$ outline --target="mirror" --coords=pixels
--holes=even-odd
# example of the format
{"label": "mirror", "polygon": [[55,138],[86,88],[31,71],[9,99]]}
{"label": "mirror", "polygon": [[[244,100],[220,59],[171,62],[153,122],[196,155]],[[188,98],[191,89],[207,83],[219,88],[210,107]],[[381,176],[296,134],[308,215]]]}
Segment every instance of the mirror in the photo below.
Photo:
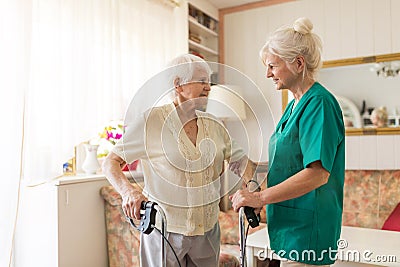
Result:
{"label": "mirror", "polygon": [[[337,97],[342,107],[345,116],[346,128],[346,134],[351,135],[376,134],[400,134],[400,93],[400,53],[329,61],[324,62],[317,79],[320,82]],[[373,127],[370,119],[370,115],[373,109],[385,106],[388,114],[388,123],[387,127]],[[287,92],[283,92],[282,97],[283,108],[286,106],[292,95]]]}

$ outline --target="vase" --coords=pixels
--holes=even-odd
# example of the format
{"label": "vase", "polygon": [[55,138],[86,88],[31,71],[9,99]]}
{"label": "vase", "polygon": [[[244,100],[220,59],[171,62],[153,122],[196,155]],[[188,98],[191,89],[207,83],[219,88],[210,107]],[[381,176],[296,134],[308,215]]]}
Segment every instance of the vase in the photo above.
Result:
{"label": "vase", "polygon": [[98,160],[97,157],[97,152],[99,145],[84,144],[86,154],[85,159],[82,165],[82,168],[86,174],[96,174],[97,170],[101,169],[100,168],[100,165]]}

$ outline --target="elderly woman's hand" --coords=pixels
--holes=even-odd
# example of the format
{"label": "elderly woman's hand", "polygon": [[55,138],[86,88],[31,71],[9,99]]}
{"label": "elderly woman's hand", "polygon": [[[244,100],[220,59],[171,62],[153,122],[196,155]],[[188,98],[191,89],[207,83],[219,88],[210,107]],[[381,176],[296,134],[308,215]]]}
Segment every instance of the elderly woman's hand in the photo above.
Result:
{"label": "elderly woman's hand", "polygon": [[129,217],[129,218],[133,218],[137,220],[140,220],[140,214],[141,204],[142,202],[147,200],[145,196],[138,190],[134,189],[135,190],[130,190],[126,192],[122,195],[122,209],[125,215]]}
{"label": "elderly woman's hand", "polygon": [[264,204],[261,198],[261,193],[264,191],[256,192],[250,192],[246,189],[241,189],[243,190],[238,190],[237,192],[230,196],[229,197],[229,198],[232,202],[232,206],[235,211],[239,211],[240,207],[246,206],[255,208],[255,213],[259,213],[262,208]]}

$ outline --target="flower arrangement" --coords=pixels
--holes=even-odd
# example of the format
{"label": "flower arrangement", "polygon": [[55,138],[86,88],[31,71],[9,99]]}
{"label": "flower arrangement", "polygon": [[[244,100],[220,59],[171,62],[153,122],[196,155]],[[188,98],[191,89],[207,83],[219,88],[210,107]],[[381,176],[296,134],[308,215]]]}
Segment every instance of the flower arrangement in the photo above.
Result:
{"label": "flower arrangement", "polygon": [[113,147],[122,137],[124,129],[124,126],[122,121],[112,121],[109,125],[104,127],[103,131],[98,134],[99,138],[99,145],[98,156],[99,158],[107,156]]}
{"label": "flower arrangement", "polygon": [[122,138],[123,130],[123,124],[118,123],[117,126],[105,126],[103,132],[99,133],[99,137],[108,141],[112,144],[114,145],[116,144],[118,140]]}

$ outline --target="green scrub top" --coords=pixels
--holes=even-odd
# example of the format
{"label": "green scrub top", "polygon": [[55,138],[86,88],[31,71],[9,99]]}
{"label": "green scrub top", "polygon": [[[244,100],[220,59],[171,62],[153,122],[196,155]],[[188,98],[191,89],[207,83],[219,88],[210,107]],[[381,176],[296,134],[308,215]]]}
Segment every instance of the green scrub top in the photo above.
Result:
{"label": "green scrub top", "polygon": [[291,260],[316,265],[323,265],[332,264],[336,258],[337,242],[340,237],[342,216],[344,175],[345,169],[345,133],[341,108],[333,95],[320,84],[316,82],[302,97],[293,110],[294,100],[289,103],[269,142],[269,159],[268,188],[280,183],[307,167],[312,162],[321,161],[322,165],[330,174],[328,183],[300,197],[277,203],[267,205],[268,228],[271,248],[278,256]]}

